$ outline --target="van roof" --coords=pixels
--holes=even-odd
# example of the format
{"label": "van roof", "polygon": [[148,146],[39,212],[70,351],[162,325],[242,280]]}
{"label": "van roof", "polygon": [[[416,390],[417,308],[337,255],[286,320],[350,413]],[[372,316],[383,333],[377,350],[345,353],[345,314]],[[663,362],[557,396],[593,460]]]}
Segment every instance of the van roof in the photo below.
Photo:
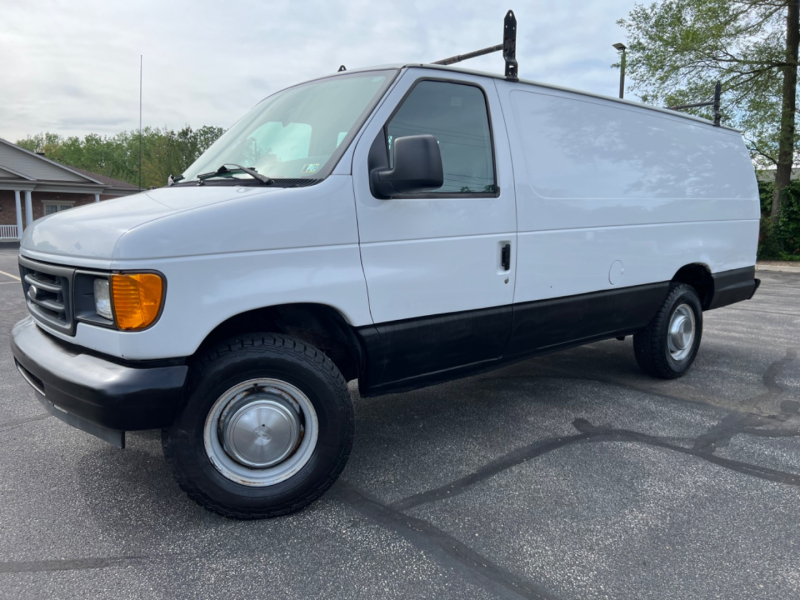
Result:
{"label": "van roof", "polygon": [[[604,100],[659,112],[672,117],[687,119],[714,126],[712,121],[689,114],[662,107],[653,106],[634,101],[551,84],[531,80],[519,79],[518,83],[556,90]],[[502,74],[468,69],[457,67],[426,63],[397,63],[352,69],[342,72],[342,74],[356,72],[371,71],[381,69],[390,69],[421,68],[441,71],[456,72],[507,81]],[[735,132],[741,134],[741,131],[721,124],[719,129]]]}

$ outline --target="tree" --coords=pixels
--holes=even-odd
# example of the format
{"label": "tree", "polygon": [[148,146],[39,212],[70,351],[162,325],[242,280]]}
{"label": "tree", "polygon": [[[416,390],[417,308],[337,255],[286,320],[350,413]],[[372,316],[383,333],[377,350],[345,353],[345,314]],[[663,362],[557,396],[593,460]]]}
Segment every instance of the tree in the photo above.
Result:
{"label": "tree", "polygon": [[[627,18],[619,21],[628,33],[627,72],[633,84],[632,89],[640,92],[644,102],[671,105],[697,102],[710,97],[716,81],[721,81],[723,90],[723,112],[726,123],[743,130],[747,144],[757,164],[764,166],[773,163],[777,168],[771,212],[772,225],[777,227],[784,187],[789,183],[798,145],[796,98],[800,8],[797,0],[665,0],[649,6],[636,5]],[[708,111],[698,110],[697,114],[708,116]]]}
{"label": "tree", "polygon": [[[131,131],[105,137],[90,133],[82,139],[78,137],[64,137],[51,133],[41,133],[16,142],[18,146],[34,152],[42,152],[49,158],[66,165],[81,168],[138,185],[139,179],[139,131]],[[180,174],[204,152],[225,130],[219,127],[205,126],[195,130],[188,126],[178,131],[155,128],[144,128],[141,135],[142,151],[142,184],[144,188],[164,186],[170,174]]]}

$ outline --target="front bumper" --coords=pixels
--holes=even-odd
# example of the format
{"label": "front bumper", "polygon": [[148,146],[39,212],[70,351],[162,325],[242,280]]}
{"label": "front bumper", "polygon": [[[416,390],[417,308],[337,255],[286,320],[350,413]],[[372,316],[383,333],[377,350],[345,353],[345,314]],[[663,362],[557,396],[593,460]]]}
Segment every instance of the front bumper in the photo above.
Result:
{"label": "front bumper", "polygon": [[75,349],[54,339],[39,328],[29,316],[16,324],[12,330],[11,347],[18,369],[48,410],[65,422],[120,446],[124,445],[123,431],[163,428],[171,424],[178,410],[188,369],[187,365],[153,366],[142,367],[122,365]]}

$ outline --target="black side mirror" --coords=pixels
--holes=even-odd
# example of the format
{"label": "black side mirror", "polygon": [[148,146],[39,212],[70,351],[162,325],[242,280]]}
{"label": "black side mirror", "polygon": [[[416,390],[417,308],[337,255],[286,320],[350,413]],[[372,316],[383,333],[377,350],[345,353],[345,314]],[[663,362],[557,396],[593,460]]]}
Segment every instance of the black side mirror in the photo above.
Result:
{"label": "black side mirror", "polygon": [[441,154],[436,138],[431,135],[417,135],[395,138],[394,143],[394,169],[376,169],[371,172],[371,186],[373,191],[377,196],[385,198],[400,194],[438,188],[443,185],[443,170]]}

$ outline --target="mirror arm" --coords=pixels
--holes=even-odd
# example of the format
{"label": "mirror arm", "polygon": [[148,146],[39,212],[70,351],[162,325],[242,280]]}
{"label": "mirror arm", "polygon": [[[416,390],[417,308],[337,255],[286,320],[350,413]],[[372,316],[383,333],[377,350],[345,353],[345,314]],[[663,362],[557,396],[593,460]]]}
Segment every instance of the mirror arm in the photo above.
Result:
{"label": "mirror arm", "polygon": [[391,179],[394,174],[395,170],[386,168],[379,168],[372,170],[370,174],[371,186],[376,196],[382,199],[389,199],[393,196],[399,193],[395,188]]}
{"label": "mirror arm", "polygon": [[388,199],[396,192],[389,182],[381,181],[381,175],[390,172],[388,154],[386,143],[385,129],[381,129],[373,142],[368,155],[369,182],[374,196],[384,199]]}

